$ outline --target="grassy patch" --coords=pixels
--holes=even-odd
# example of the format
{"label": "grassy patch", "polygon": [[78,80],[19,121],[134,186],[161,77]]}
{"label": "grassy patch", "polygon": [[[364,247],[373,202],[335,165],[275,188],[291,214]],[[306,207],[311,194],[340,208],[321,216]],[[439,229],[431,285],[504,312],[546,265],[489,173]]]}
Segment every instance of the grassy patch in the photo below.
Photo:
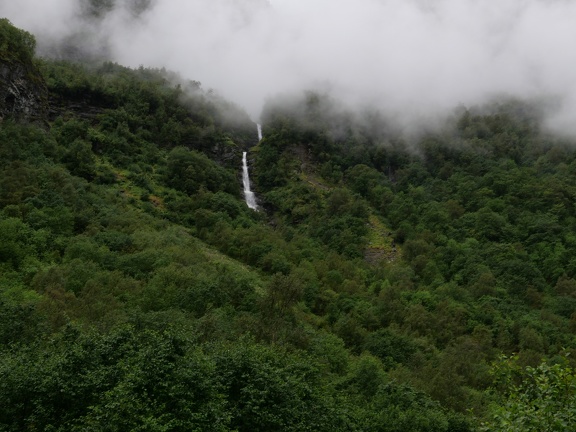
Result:
{"label": "grassy patch", "polygon": [[368,246],[366,249],[365,256],[366,260],[374,264],[384,261],[391,262],[395,260],[399,251],[398,246],[395,245],[391,231],[376,215],[373,214],[369,216],[369,231],[367,236],[368,242]]}

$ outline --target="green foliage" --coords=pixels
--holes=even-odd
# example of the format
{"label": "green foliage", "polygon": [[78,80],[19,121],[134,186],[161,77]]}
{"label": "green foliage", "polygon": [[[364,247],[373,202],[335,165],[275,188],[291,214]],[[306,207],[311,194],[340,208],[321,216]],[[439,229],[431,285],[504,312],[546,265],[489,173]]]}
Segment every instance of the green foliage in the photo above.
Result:
{"label": "green foliage", "polygon": [[36,41],[33,35],[24,30],[19,29],[13,26],[9,20],[5,18],[0,18],[0,59],[11,61],[18,61],[27,64],[31,62],[34,55],[36,45]]}
{"label": "green foliage", "polygon": [[338,410],[332,398],[322,388],[319,373],[307,359],[243,341],[237,344],[217,346],[214,355],[216,366],[225,385],[231,417],[231,430],[250,431],[284,430],[289,431],[310,430],[327,431],[343,429],[343,416]]}
{"label": "green foliage", "polygon": [[204,263],[200,265],[183,267],[179,265],[169,265],[158,270],[147,285],[142,296],[144,310],[164,310],[172,308],[179,308],[193,313],[197,316],[203,316],[209,309],[227,306],[247,310],[251,309],[255,300],[255,288],[259,282],[255,279],[224,264],[208,265]]}
{"label": "green foliage", "polygon": [[409,362],[416,349],[414,342],[409,338],[405,336],[397,334],[393,331],[389,329],[381,329],[372,333],[366,338],[365,347],[369,352],[378,357],[386,364],[392,366],[396,363],[405,364]]}
{"label": "green foliage", "polygon": [[237,195],[238,189],[236,180],[232,174],[220,167],[204,155],[193,150],[191,151],[185,148],[179,147],[174,149],[168,154],[166,178],[166,183],[174,188],[192,195],[199,192],[202,187],[213,192],[221,190]]}
{"label": "green foliage", "polygon": [[518,357],[501,357],[493,367],[493,372],[496,386],[502,389],[503,394],[500,400],[492,406],[490,414],[492,418],[482,426],[482,430],[491,431],[565,431],[574,429],[576,425],[576,375],[571,367],[561,364],[555,364],[551,365],[544,362],[535,367],[521,367],[518,363]]}
{"label": "green foliage", "polygon": [[33,165],[40,164],[47,161],[47,158],[53,158],[58,155],[57,143],[53,136],[36,127],[28,125],[16,123],[10,120],[4,120],[0,129],[0,164],[4,165],[10,162],[17,161],[26,161]]}
{"label": "green foliage", "polygon": [[212,362],[194,348],[187,348],[183,340],[176,335],[151,331],[137,333],[131,327],[119,328],[105,336],[88,333],[84,335],[70,326],[59,339],[47,346],[36,350],[23,349],[4,356],[0,372],[2,379],[0,395],[4,409],[0,415],[0,424],[7,430],[20,430],[32,427],[44,429],[71,430],[101,429],[112,430],[173,428],[189,430],[228,430],[221,390]]}

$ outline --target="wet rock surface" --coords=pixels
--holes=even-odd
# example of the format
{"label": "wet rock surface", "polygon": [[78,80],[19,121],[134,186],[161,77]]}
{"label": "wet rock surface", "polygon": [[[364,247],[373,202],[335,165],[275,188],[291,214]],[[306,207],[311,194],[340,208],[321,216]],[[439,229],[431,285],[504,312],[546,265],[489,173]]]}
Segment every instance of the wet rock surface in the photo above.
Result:
{"label": "wet rock surface", "polygon": [[9,118],[21,121],[26,121],[43,124],[46,122],[48,115],[48,92],[45,84],[40,74],[32,64],[27,65],[19,62],[4,60],[0,59],[0,121]]}

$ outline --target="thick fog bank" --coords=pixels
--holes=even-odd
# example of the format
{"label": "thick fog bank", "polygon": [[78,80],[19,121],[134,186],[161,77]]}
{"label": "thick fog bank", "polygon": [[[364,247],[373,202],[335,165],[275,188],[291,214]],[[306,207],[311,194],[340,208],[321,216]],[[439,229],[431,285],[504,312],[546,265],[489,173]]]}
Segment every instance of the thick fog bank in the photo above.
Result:
{"label": "thick fog bank", "polygon": [[52,55],[72,55],[80,49],[94,56],[106,56],[125,65],[163,67],[178,71],[185,77],[201,81],[205,88],[212,88],[246,108],[256,119],[266,98],[275,94],[309,88],[326,90],[351,104],[379,106],[403,122],[431,122],[460,104],[475,105],[499,95],[553,102],[546,123],[556,131],[576,134],[576,73],[576,50],[572,49],[576,38],[576,3],[562,0],[503,0],[497,1],[451,0],[234,0],[1,0],[0,15],[8,17],[14,24],[37,34],[40,51]]}

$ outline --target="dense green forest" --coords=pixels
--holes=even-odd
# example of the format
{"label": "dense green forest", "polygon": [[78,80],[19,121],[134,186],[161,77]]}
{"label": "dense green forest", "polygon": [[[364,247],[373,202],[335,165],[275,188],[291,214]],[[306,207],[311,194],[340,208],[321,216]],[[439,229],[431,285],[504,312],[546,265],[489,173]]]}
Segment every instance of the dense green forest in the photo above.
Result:
{"label": "dense green forest", "polygon": [[[0,22],[1,65],[27,64],[44,83],[49,111],[42,123],[7,117],[0,122],[0,430],[219,431],[560,431],[576,429],[576,339],[576,154],[574,143],[542,131],[539,108],[516,100],[502,100],[483,107],[458,108],[442,128],[407,136],[376,110],[355,113],[327,95],[311,92],[269,101],[262,114],[264,139],[258,143],[256,126],[241,109],[200,85],[165,70],[131,69],[109,62],[89,65],[31,57],[35,45],[29,34]],[[252,180],[262,210],[254,212],[244,204],[241,181],[241,151],[249,151]]]}

